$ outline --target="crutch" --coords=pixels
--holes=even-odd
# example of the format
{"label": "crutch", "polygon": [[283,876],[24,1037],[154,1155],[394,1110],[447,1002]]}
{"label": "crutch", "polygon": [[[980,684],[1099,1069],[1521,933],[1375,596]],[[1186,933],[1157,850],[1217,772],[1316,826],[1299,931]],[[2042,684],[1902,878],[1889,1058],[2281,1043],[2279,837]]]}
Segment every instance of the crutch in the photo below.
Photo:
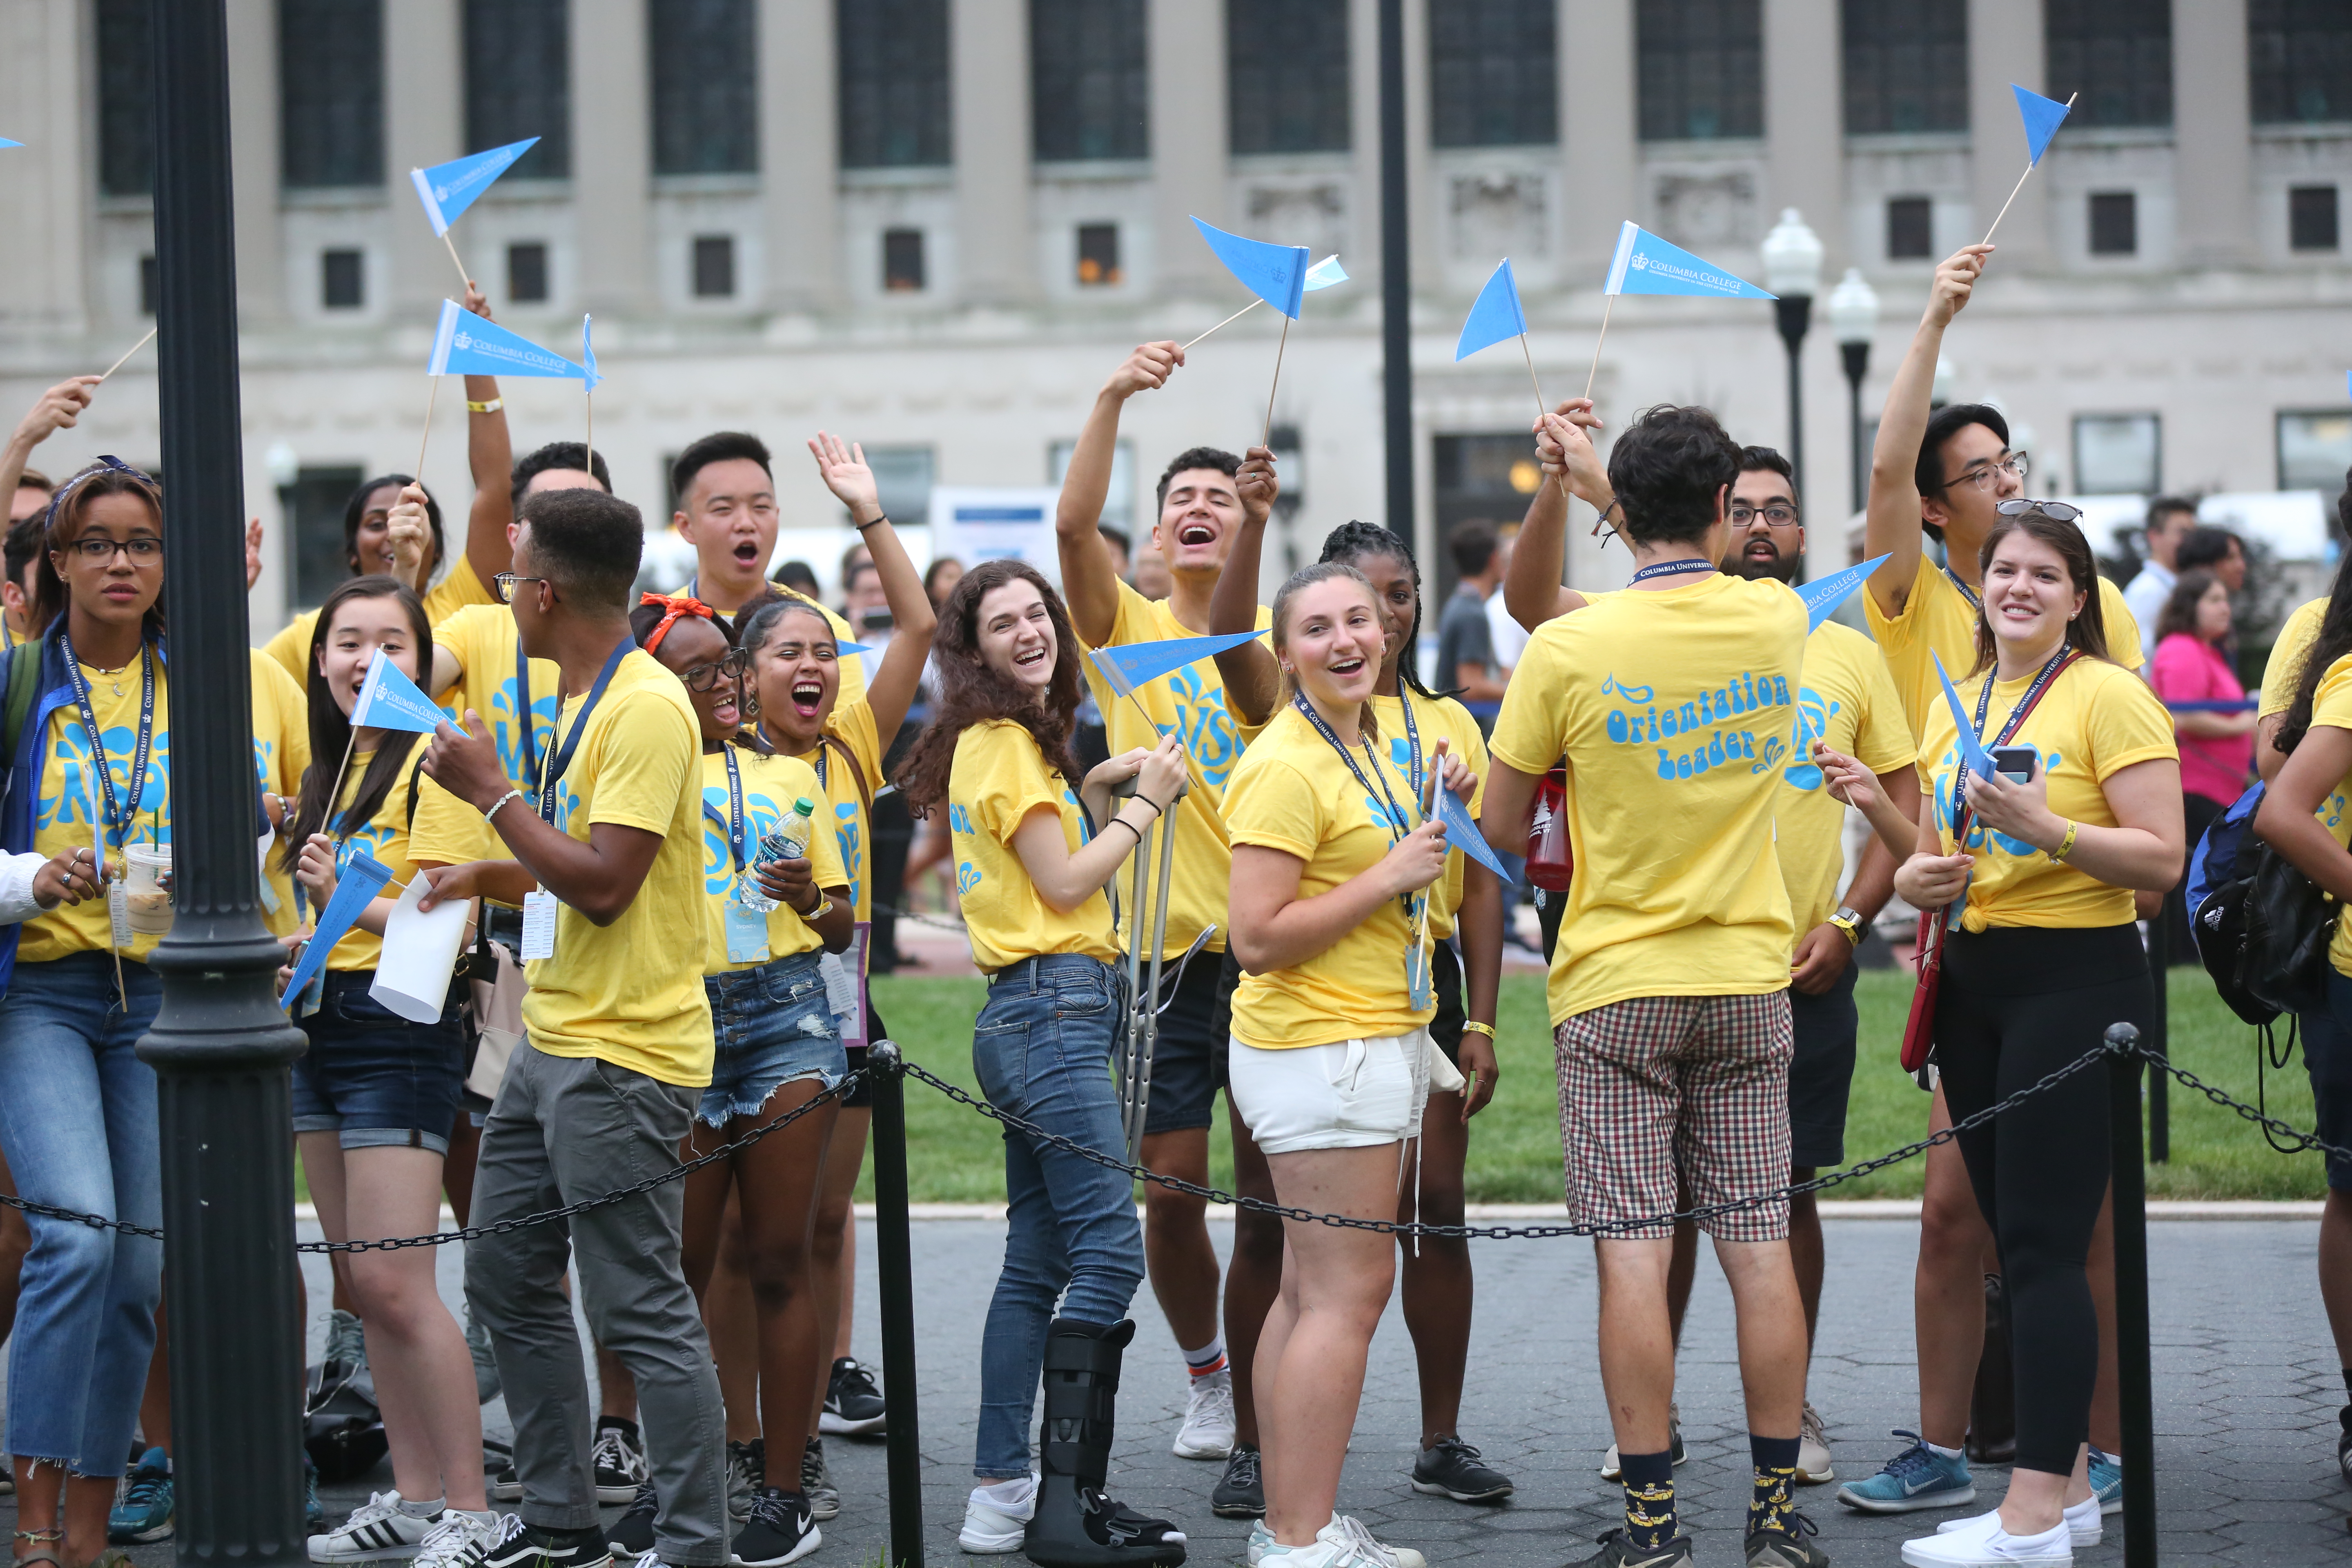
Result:
{"label": "crutch", "polygon": [[[1123,1130],[1129,1163],[1139,1160],[1149,1101],[1152,1059],[1156,1046],[1160,987],[1174,843],[1173,812],[1190,789],[1189,774],[1151,826],[1151,840],[1139,843],[1133,854],[1129,902],[1129,949],[1126,966],[1130,998],[1118,1065]],[[1152,909],[1147,957],[1139,923],[1146,907]],[[1115,789],[1115,795],[1132,797],[1140,774]],[[1197,951],[1208,933],[1202,932],[1191,951]],[[1156,845],[1156,874],[1150,864]]]}

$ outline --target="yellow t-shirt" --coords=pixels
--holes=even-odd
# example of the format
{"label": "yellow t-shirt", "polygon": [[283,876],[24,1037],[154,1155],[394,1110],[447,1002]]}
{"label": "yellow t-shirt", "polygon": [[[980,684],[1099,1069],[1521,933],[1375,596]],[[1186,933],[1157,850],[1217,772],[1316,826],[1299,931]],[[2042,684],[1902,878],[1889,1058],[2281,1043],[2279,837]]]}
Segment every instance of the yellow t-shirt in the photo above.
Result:
{"label": "yellow t-shirt", "polygon": [[[1225,821],[1233,844],[1276,849],[1303,862],[1297,897],[1314,898],[1344,885],[1380,863],[1403,834],[1423,820],[1406,784],[1385,781],[1406,824],[1396,827],[1378,776],[1366,784],[1294,704],[1284,706],[1246,750],[1225,791]],[[1280,1049],[1403,1034],[1430,1022],[1435,1009],[1412,1007],[1404,963],[1412,931],[1404,899],[1388,899],[1329,948],[1296,966],[1260,973],[1244,972],[1232,1002],[1233,1035],[1247,1046]],[[1360,744],[1353,754],[1359,770],[1369,772]],[[1373,752],[1377,759],[1389,737],[1384,727]]]}
{"label": "yellow t-shirt", "polygon": [[1829,795],[1822,770],[1811,760],[1816,741],[1857,760],[1876,774],[1914,765],[1918,755],[1885,661],[1868,637],[1832,620],[1822,625],[1806,640],[1799,701],[1800,742],[1782,775],[1786,787],[1779,808],[1776,851],[1790,900],[1795,936],[1798,941],[1834,914],[1843,863],[1843,829],[1847,808]]}
{"label": "yellow t-shirt", "polygon": [[[2352,731],[2352,655],[2336,660],[2324,674],[2315,694],[2311,724]],[[2315,816],[2339,844],[2352,844],[2352,775],[2346,776],[2323,801]],[[2330,963],[2338,973],[2352,976],[2352,905],[2347,905],[2339,915],[2329,950]],[[2316,631],[2318,616],[2312,616],[2304,648],[2295,651],[2298,661]],[[2269,684],[2266,679],[2263,700],[2267,705]],[[2286,639],[2284,632],[2278,647],[2284,649]],[[2278,656],[2274,650],[2272,668],[2276,668]],[[2324,608],[2325,601],[2314,601]]]}
{"label": "yellow t-shirt", "polygon": [[[251,718],[257,783],[263,790],[287,798],[289,813],[310,759],[305,689],[288,676],[277,661],[259,649],[251,650]],[[273,910],[264,900],[264,921],[273,934],[285,935],[302,924],[290,876],[279,868],[279,837],[262,859],[262,875],[277,902]]]}
{"label": "yellow t-shirt", "polygon": [[[1435,742],[1441,736],[1449,742],[1449,752],[1465,760],[1478,779],[1468,812],[1475,820],[1483,804],[1489,766],[1485,739],[1467,710],[1450,697],[1430,700],[1414,695],[1411,700],[1421,746],[1424,786],[1431,776]],[[1396,791],[1399,805],[1408,805],[1416,823],[1422,820],[1421,805],[1412,801],[1412,742],[1404,722],[1404,707],[1398,698],[1375,696],[1372,700],[1381,742],[1374,750],[1391,769],[1391,788]],[[1432,889],[1429,926],[1433,940],[1443,941],[1453,934],[1464,895],[1467,854],[1449,851],[1445,876]]]}
{"label": "yellow t-shirt", "polygon": [[[712,1024],[701,976],[711,911],[704,889],[699,730],[683,684],[655,658],[633,647],[621,662],[580,735],[573,756],[556,787],[556,826],[584,843],[595,823],[615,824],[660,835],[664,841],[635,900],[611,924],[600,927],[568,906],[558,906],[553,957],[530,962],[523,1016],[532,1045],[551,1056],[598,1058],[674,1085],[703,1087],[710,1082],[713,1057]],[[580,723],[585,691],[566,703],[557,727]]]}
{"label": "yellow t-shirt", "polygon": [[[414,876],[416,858],[434,859],[431,855],[420,855],[411,837],[412,786],[415,794],[415,833],[419,838],[453,822],[462,826],[478,815],[417,770],[419,756],[431,737],[414,732],[388,731],[385,738],[401,756],[400,771],[373,815],[336,843],[338,877],[356,852],[363,852],[393,871],[393,884],[404,885]],[[372,972],[381,963],[382,939],[355,924],[337,943],[326,964],[331,971]],[[329,815],[327,829],[332,837],[342,829],[341,814],[354,803],[376,753],[372,751],[353,753],[335,811]],[[400,888],[389,884],[378,897],[398,897]]]}
{"label": "yellow t-shirt", "polygon": [[[2042,700],[2008,744],[2035,746],[2046,778],[2049,808],[2062,817],[2090,826],[2118,826],[2101,787],[2116,772],[2142,761],[2178,757],[2171,716],[2144,681],[2116,664],[2080,658],[2052,683]],[[2100,881],[2026,843],[1994,833],[1979,822],[1971,827],[1968,851],[1975,857],[1961,925],[1973,932],[1994,927],[2104,928],[2135,920],[2133,891]],[[1944,853],[1952,854],[1953,783],[1958,762],[1957,725],[1939,691],[1918,749],[1922,788],[1929,795]],[[1989,748],[2032,682],[2031,676],[1994,683],[1980,738]],[[1955,686],[1971,720],[1986,677],[1963,678],[1955,671]]]}
{"label": "yellow t-shirt", "polygon": [[1549,975],[1549,998],[1553,1024],[1613,1002],[1647,995],[1763,994],[1786,988],[1793,934],[1789,900],[1775,852],[1774,825],[1796,730],[1808,614],[1788,586],[1717,574],[1685,587],[1615,594],[1538,628],[1514,671],[1489,747],[1495,761],[1533,776],[1567,758],[1569,832],[1575,868]]}
{"label": "yellow t-shirt", "polygon": [[[496,598],[462,552],[456,557],[441,582],[429,587],[421,598],[429,626],[436,626],[461,607],[496,605]],[[308,663],[319,610],[313,609],[299,612],[290,624],[267,642],[262,651],[293,676],[299,685],[307,688]]]}
{"label": "yellow t-shirt", "polygon": [[[1162,957],[1179,957],[1206,925],[1217,928],[1205,951],[1224,950],[1231,847],[1221,814],[1224,792],[1235,764],[1257,729],[1238,724],[1228,710],[1223,680],[1213,658],[1207,658],[1139,687],[1135,700],[1118,696],[1088,658],[1081,666],[1104,720],[1108,751],[1114,756],[1134,748],[1155,746],[1165,733],[1179,733],[1193,763],[1190,791],[1179,805]],[[1106,647],[1202,636],[1178,621],[1165,601],[1149,600],[1123,581],[1118,584],[1118,616]],[[1261,630],[1271,626],[1271,612],[1261,605],[1256,624]],[[1147,731],[1137,700],[1151,717],[1153,731]]]}
{"label": "yellow t-shirt", "polygon": [[[715,973],[757,968],[771,961],[822,949],[823,938],[782,903],[767,915],[769,958],[730,963],[725,931],[727,909],[733,900],[740,876],[730,841],[730,784],[724,753],[706,752],[701,760],[702,874],[711,915],[703,973]],[[834,833],[823,831],[822,793],[811,767],[798,759],[761,754],[744,747],[733,747],[742,791],[745,863],[757,858],[759,838],[772,832],[797,800],[807,799],[813,808],[808,856],[816,886],[828,889],[846,884]]]}
{"label": "yellow t-shirt", "polygon": [[1033,956],[1079,952],[1111,963],[1119,960],[1108,899],[1097,889],[1069,912],[1056,910],[1039,895],[1013,848],[1014,833],[1032,810],[1043,805],[1055,808],[1067,847],[1076,852],[1090,837],[1076,795],[1067,782],[1050,769],[1028,731],[1012,721],[995,720],[968,728],[959,735],[950,769],[948,814],[963,914],[975,965],[990,973]]}
{"label": "yellow t-shirt", "polygon": [[[112,834],[100,825],[107,805],[92,757],[90,740],[77,704],[69,700],[52,711],[42,743],[40,784],[35,805],[35,850],[47,858],[77,847],[107,845],[110,875],[121,868]],[[118,810],[131,807],[131,777],[142,706],[142,678],[140,659],[134,658],[120,674],[103,676],[87,663],[80,667],[105,747],[105,764],[113,783]],[[101,897],[58,907],[23,924],[18,954],[19,963],[49,962],[80,952],[110,952],[110,926],[107,900]],[[169,679],[163,658],[157,657],[155,705],[150,754],[131,826],[121,836],[123,846],[170,844]],[[160,938],[142,933],[121,951],[122,958],[143,960]]]}
{"label": "yellow t-shirt", "polygon": [[[1886,658],[1911,733],[1920,737],[1943,700],[1931,651],[1955,679],[1976,663],[1977,604],[1948,572],[1923,554],[1901,616],[1889,619],[1866,590],[1862,595],[1871,633]],[[2137,621],[2115,584],[2101,576],[2098,586],[2105,631],[2112,660],[2127,671],[2137,670],[2143,661]]]}
{"label": "yellow t-shirt", "polygon": [[2324,595],[2299,605],[2290,616],[2281,630],[2267,659],[2259,695],[2258,720],[2284,713],[2293,704],[2303,670],[2305,658],[2315,639],[2329,600]]}
{"label": "yellow t-shirt", "polygon": [[[824,744],[799,759],[814,770],[834,827],[840,865],[850,891],[854,920],[863,922],[871,919],[872,885],[869,862],[871,832],[868,794],[883,785],[882,750],[870,702],[862,698],[854,703],[837,701],[825,727],[825,734],[839,744]],[[856,761],[855,770],[844,763],[843,751]]]}
{"label": "yellow t-shirt", "polygon": [[[492,604],[461,608],[434,626],[436,647],[447,649],[462,668],[458,682],[434,699],[459,723],[466,710],[478,711],[490,731],[502,767],[511,782],[530,793],[533,758],[546,758],[556,714],[561,669],[552,660],[528,660],[530,717],[527,729],[520,717],[523,703],[517,679],[519,634],[509,607]],[[494,831],[483,826],[472,848],[452,861],[506,857],[507,851]],[[455,850],[458,846],[452,841],[436,847]]]}

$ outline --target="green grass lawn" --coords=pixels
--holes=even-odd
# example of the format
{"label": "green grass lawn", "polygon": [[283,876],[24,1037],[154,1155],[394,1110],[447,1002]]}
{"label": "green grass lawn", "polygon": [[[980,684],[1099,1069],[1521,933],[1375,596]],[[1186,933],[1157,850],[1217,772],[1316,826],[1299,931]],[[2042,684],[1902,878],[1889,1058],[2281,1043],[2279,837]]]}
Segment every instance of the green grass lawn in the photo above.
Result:
{"label": "green grass lawn", "polygon": [[[1559,1202],[1561,1195],[1556,1090],[1541,981],[1530,974],[1505,978],[1498,1026],[1502,1079],[1495,1100],[1475,1123],[1467,1176],[1473,1202]],[[2171,1161],[2148,1169],[2150,1195],[2180,1198],[2318,1198],[2325,1193],[2319,1155],[2282,1156],[2268,1148],[2257,1128],[2175,1085],[2170,1099]],[[1845,1151],[1852,1163],[1874,1157],[1924,1135],[1928,1100],[1900,1069],[1896,1057],[1911,990],[1907,972],[1873,970],[1860,980],[1861,1049],[1850,1109]],[[1003,1194],[1001,1140],[995,1124],[918,1083],[907,1089],[911,1189],[917,1202],[1002,1202]],[[981,980],[889,976],[874,980],[874,999],[904,1050],[931,1071],[976,1093],[970,1055],[971,1027],[985,993]],[[2171,1050],[2179,1065],[2250,1103],[2256,1100],[2256,1036],[2221,1005],[2201,971],[2175,969],[2170,988]],[[2269,1113],[2302,1129],[2314,1123],[2309,1084],[2299,1058],[2268,1075]],[[1914,1160],[1836,1188],[1837,1197],[1916,1196],[1923,1165]],[[1213,1179],[1221,1186],[1230,1179],[1223,1098],[1212,1142]],[[871,1198],[870,1169],[858,1195]]]}

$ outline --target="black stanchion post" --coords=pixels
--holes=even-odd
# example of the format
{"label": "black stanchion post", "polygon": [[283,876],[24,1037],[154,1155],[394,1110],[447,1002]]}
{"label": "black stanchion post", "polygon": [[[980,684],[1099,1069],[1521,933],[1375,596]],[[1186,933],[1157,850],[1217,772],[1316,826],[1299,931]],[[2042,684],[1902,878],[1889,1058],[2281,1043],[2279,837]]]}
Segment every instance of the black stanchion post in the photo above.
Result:
{"label": "black stanchion post", "polygon": [[[2168,909],[2164,909],[2150,923],[2148,955],[2154,979],[2151,1047],[2159,1058],[2168,1058],[2168,969],[2170,965]],[[2168,1075],[2159,1070],[2149,1074],[2145,1095],[2147,1132],[2147,1159],[2156,1163],[2168,1163],[2169,1150],[2168,1120]]]}
{"label": "black stanchion post", "polygon": [[2123,1447],[2125,1561],[2127,1568],[2155,1568],[2158,1562],[2149,1305],[2144,1170],[2142,1165],[2139,1033],[2133,1025],[2117,1022],[2105,1032],[2109,1052],[2114,1235],[2120,1412]]}
{"label": "black stanchion post", "polygon": [[891,1568],[923,1568],[924,1552],[910,1227],[902,1058],[894,1041],[875,1042],[866,1060],[874,1078],[872,1122],[877,1223],[877,1275],[881,1305],[890,1532]]}

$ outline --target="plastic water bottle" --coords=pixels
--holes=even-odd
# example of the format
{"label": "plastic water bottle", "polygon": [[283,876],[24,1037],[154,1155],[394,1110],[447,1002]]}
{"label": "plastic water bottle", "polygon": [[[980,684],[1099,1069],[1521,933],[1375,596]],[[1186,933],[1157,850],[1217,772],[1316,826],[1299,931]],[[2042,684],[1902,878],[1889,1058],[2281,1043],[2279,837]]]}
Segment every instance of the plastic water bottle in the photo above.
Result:
{"label": "plastic water bottle", "polygon": [[746,907],[764,913],[779,907],[779,901],[767,896],[757,880],[758,868],[770,862],[804,858],[814,826],[814,805],[805,797],[797,797],[773,831],[760,837],[750,867],[739,880],[737,900]]}

